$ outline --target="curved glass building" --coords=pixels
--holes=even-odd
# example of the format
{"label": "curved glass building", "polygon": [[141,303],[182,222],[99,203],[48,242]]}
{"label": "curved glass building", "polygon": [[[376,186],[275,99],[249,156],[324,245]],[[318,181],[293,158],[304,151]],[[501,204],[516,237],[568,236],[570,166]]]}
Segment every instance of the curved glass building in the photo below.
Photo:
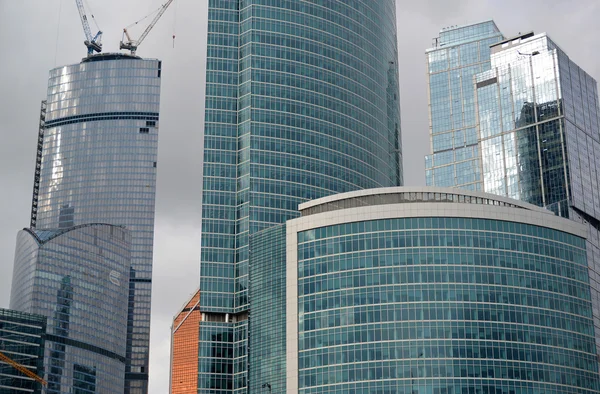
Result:
{"label": "curved glass building", "polygon": [[305,393],[400,393],[404,394],[463,393],[515,394],[520,393],[597,393],[600,387],[587,262],[586,227],[528,203],[483,193],[441,188],[381,188],[331,196],[299,205],[302,217],[252,236],[250,301],[256,306],[250,318],[250,382],[253,387],[272,387],[272,392]]}
{"label": "curved glass building", "polygon": [[155,201],[161,62],[157,60],[148,60],[128,55],[106,53],[85,58],[81,63],[59,67],[50,71],[47,100],[43,109],[38,148],[31,226],[35,228],[66,228],[77,225],[98,222],[126,226],[132,236],[132,255],[128,309],[127,372],[127,393],[143,393],[147,391],[148,377],[151,282]]}
{"label": "curved glass building", "polygon": [[118,393],[124,390],[126,359],[127,313],[126,305],[129,295],[129,285],[131,236],[125,228],[105,224],[87,224],[65,229],[25,229],[18,233],[11,294],[10,309],[45,316],[47,320],[45,336],[44,365],[44,377],[48,384],[44,392],[51,393]]}
{"label": "curved glass building", "polygon": [[[391,0],[311,1],[234,0],[230,1],[209,0],[209,14],[204,152],[202,241],[200,287],[200,308],[207,314],[200,346],[200,392],[225,393],[246,387],[246,320],[250,305],[248,301],[248,237],[255,232],[298,216],[297,205],[305,201],[333,194],[360,189],[402,185],[395,1]],[[216,348],[227,348],[217,360],[213,355]]]}

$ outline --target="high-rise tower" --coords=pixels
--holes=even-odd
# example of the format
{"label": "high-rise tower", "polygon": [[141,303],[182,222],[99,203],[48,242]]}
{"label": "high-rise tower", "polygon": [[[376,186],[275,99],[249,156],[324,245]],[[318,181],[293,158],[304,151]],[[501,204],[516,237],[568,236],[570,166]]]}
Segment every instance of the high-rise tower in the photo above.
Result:
{"label": "high-rise tower", "polygon": [[149,352],[150,309],[158,130],[161,71],[161,61],[120,54],[100,54],[84,58],[81,63],[56,68],[50,72],[47,100],[42,107],[42,120],[39,137],[31,225],[38,229],[52,228],[56,229],[91,223],[105,223],[124,226],[132,233],[130,282],[120,284],[127,287],[129,293],[126,353],[125,393],[147,393]]}
{"label": "high-rise tower", "polygon": [[171,355],[170,394],[181,394],[196,393],[198,388],[198,368],[199,324],[201,316],[199,308],[200,291],[196,291],[174,318],[171,333],[171,344],[172,348]]}
{"label": "high-rise tower", "polygon": [[128,311],[125,307],[129,294],[128,284],[131,256],[131,233],[122,227],[103,224],[85,224],[61,229],[23,229],[17,238],[10,307],[15,310],[43,316],[48,320],[45,334],[44,365],[44,376],[48,383],[43,393],[53,394],[72,393],[123,393],[126,370],[126,344]]}
{"label": "high-rise tower", "polygon": [[[467,90],[472,93],[469,106],[450,110],[451,103],[456,103],[454,91],[446,89],[446,79],[451,84],[454,79],[450,51],[444,55],[434,55],[436,51],[428,50],[430,80],[439,73],[444,84],[442,89],[430,82],[432,155],[427,158],[427,184],[439,186],[455,186],[483,191],[525,201],[548,209],[559,215],[585,224],[589,231],[586,247],[597,344],[600,353],[600,241],[600,148],[599,103],[596,81],[576,64],[545,33],[536,35],[531,32],[508,39],[496,38],[479,42],[479,60],[484,52],[489,61],[479,66],[480,71],[470,74],[468,80],[462,79],[462,95]],[[452,115],[447,119],[454,119],[456,112],[466,120],[468,108],[471,125],[469,129],[470,147],[456,147],[456,131],[437,130],[433,108],[439,105]],[[469,174],[468,183],[459,174]],[[446,122],[442,116],[437,125]],[[492,22],[472,26],[481,26]],[[468,158],[464,153],[467,148]]]}
{"label": "high-rise tower", "polygon": [[199,369],[199,392],[223,393],[244,392],[247,386],[247,319],[252,301],[248,299],[248,235],[298,216],[297,205],[302,202],[332,194],[366,188],[401,185],[402,181],[395,2],[391,0],[330,1],[209,0],[209,18],[204,155],[200,308],[204,318],[200,324]]}
{"label": "high-rise tower", "polygon": [[491,45],[491,70],[477,75],[474,81],[478,119],[477,133],[479,139],[484,191],[519,199],[547,208],[556,214],[585,224],[588,228],[587,249],[598,351],[600,351],[600,235],[600,111],[596,81],[569,58],[567,54],[544,33],[536,35],[532,32]]}
{"label": "high-rise tower", "polygon": [[481,190],[481,177],[476,126],[475,94],[473,82],[474,75],[490,69],[490,45],[500,41],[504,38],[493,21],[488,21],[460,27],[454,26],[443,29],[438,38],[434,38],[434,47],[426,50],[430,129],[430,145],[432,154],[426,157],[426,181],[428,186],[456,186],[472,190]]}

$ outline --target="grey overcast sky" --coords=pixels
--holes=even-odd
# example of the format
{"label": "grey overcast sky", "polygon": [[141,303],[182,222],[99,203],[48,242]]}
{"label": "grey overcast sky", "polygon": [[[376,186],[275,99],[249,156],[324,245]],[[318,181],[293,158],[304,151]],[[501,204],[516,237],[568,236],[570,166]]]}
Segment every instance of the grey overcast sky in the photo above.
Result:
{"label": "grey overcast sky", "polygon": [[[151,345],[150,394],[168,393],[170,345],[170,326],[174,315],[198,285],[202,135],[203,126],[207,9],[207,0],[176,0],[138,50],[139,56],[162,59],[163,63],[154,267]],[[8,307],[16,233],[28,225],[40,100],[45,99],[48,71],[57,66],[78,62],[86,53],[77,9],[74,0],[0,0],[0,224],[0,307]],[[424,52],[441,28],[493,19],[506,36],[529,31],[547,32],[570,57],[596,79],[600,79],[600,54],[598,43],[600,35],[600,0],[397,0],[397,6],[405,185],[424,185],[424,155],[429,152],[427,100]],[[87,0],[103,33],[104,52],[117,51],[122,29],[159,7],[164,0]],[[132,31],[139,35],[148,18]],[[174,49],[172,39],[173,32],[176,36]]]}

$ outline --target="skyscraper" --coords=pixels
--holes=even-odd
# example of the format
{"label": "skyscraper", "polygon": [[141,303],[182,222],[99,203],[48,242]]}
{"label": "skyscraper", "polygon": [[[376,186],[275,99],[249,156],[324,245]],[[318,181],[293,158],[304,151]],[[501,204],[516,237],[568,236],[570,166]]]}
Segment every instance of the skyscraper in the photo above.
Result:
{"label": "skyscraper", "polygon": [[429,393],[486,393],[503,394],[526,393],[598,393],[600,388],[586,252],[587,226],[557,216],[538,206],[496,195],[453,188],[407,187],[363,190],[330,196],[300,204],[301,217],[251,235],[250,295],[251,299],[249,372],[251,392],[315,394],[376,393],[420,394]]}
{"label": "skyscraper", "polygon": [[198,357],[199,335],[199,325],[201,317],[199,306],[200,291],[196,291],[190,299],[177,314],[174,319],[171,331],[171,356],[170,389],[169,394],[180,394],[197,393],[198,385]]}
{"label": "skyscraper", "polygon": [[395,2],[391,0],[361,0],[346,2],[325,0],[312,2],[253,0],[209,0],[208,46],[204,154],[200,307],[204,315],[200,333],[199,392],[223,393],[244,392],[247,386],[247,317],[251,304],[248,300],[248,239],[250,234],[297,216],[297,205],[303,201],[352,190],[402,184]]}
{"label": "skyscraper", "polygon": [[589,230],[587,245],[598,348],[600,350],[600,129],[597,82],[569,58],[567,54],[545,34],[526,33],[491,46],[492,69],[476,76],[475,84],[482,169],[483,189],[489,192],[523,200],[547,208],[559,215],[585,224]]}
{"label": "skyscraper", "polygon": [[481,175],[476,124],[475,91],[473,80],[474,75],[490,69],[490,45],[500,41],[504,38],[493,21],[488,21],[460,27],[454,26],[443,29],[438,38],[434,38],[434,47],[426,50],[430,129],[430,145],[432,154],[426,157],[426,183],[430,186],[457,186],[472,190],[481,190]]}
{"label": "skyscraper", "polygon": [[[531,32],[508,39],[492,39],[479,43],[480,52],[486,43],[484,51],[490,63],[483,63],[480,72],[463,81],[462,95],[466,89],[473,93],[470,105],[447,112],[454,101],[454,93],[446,87],[446,79],[452,82],[452,64],[450,52],[437,56],[437,47],[427,51],[429,73],[438,72],[442,74],[440,88],[435,88],[430,74],[430,91],[432,155],[426,158],[427,184],[439,186],[453,186],[484,191],[525,201],[548,209],[561,216],[583,223],[588,226],[587,249],[597,343],[600,352],[600,196],[597,189],[600,182],[600,137],[597,83],[545,34],[536,35]],[[440,102],[445,114],[441,119],[453,119],[457,112],[466,120],[468,110],[475,121],[475,127],[469,127],[471,137],[468,160],[463,149],[455,147],[456,133],[437,130],[434,113]],[[470,167],[469,183],[459,176],[466,167]],[[449,28],[450,32],[460,31],[455,28]]]}
{"label": "skyscraper", "polygon": [[59,67],[50,71],[47,100],[42,107],[42,121],[39,135],[31,221],[34,228],[63,228],[90,223],[106,223],[126,226],[132,236],[131,268],[128,291],[127,348],[126,393],[147,393],[149,352],[150,308],[158,129],[161,73],[161,61],[144,59],[130,55],[106,53],[87,57],[81,63]]}
{"label": "skyscraper", "polygon": [[48,384],[44,392],[51,394],[72,393],[120,393],[124,390],[126,362],[127,310],[125,306],[129,296],[129,281],[131,254],[131,235],[125,228],[105,224],[86,224],[62,229],[25,229],[18,233],[11,293],[10,309],[43,316],[46,320],[44,359],[44,377]]}

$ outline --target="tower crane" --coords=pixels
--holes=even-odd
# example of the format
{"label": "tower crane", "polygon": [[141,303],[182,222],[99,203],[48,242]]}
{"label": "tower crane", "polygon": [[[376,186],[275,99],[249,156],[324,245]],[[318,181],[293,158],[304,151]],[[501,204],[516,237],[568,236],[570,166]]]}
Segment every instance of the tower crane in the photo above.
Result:
{"label": "tower crane", "polygon": [[[88,50],[88,56],[92,55],[94,51],[101,52],[102,48],[101,39],[102,35],[102,31],[98,30],[95,36],[92,36],[91,30],[89,24],[85,10],[83,5],[82,0],[76,0],[76,2],[86,39],[84,42]],[[93,14],[91,18],[94,18]]]}
{"label": "tower crane", "polygon": [[11,359],[1,352],[0,353],[0,361],[6,362],[19,371],[26,375],[26,376],[35,380],[41,384],[45,386],[47,385],[47,382],[42,378],[22,365]]}
{"label": "tower crane", "polygon": [[[158,12],[150,24],[146,28],[137,40],[133,40],[130,35],[126,26],[123,30],[123,35],[127,38],[127,42],[120,41],[120,49],[125,49],[130,50],[131,54],[135,55],[137,49],[142,42],[151,30],[162,16],[173,0],[169,0],[159,8]],[[138,21],[128,27],[130,27],[138,23]]]}

